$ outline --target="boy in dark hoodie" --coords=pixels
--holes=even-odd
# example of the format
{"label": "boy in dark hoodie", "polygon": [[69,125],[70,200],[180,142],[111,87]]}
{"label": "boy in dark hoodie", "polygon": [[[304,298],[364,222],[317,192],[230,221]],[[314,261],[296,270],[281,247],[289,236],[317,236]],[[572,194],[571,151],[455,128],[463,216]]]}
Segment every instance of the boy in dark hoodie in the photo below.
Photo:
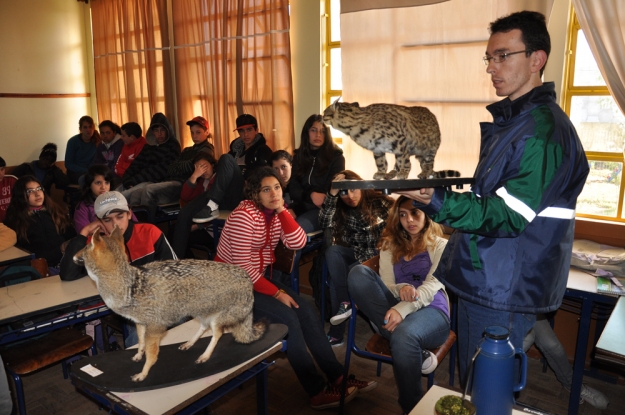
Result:
{"label": "boy in dark hoodie", "polygon": [[44,188],[45,191],[49,196],[53,183],[57,189],[69,186],[69,180],[66,174],[58,167],[55,164],[57,157],[57,145],[53,143],[47,143],[42,149],[38,160],[34,160],[29,163],[24,163],[16,167],[11,173],[18,178],[27,175],[31,175],[37,178]]}
{"label": "boy in dark hoodie", "polygon": [[207,140],[212,137],[208,121],[201,116],[197,116],[185,123],[190,127],[191,137],[195,145],[185,148],[177,159],[169,166],[168,173],[168,180],[157,183],[151,183],[144,187],[139,198],[139,204],[148,206],[152,206],[160,204],[177,203],[179,201],[183,183],[191,176],[194,171],[195,167],[192,161],[197,154],[201,152],[206,152],[214,157],[214,146]]}
{"label": "boy in dark hoodie", "polygon": [[149,129],[146,134],[146,144],[137,157],[128,168],[122,177],[122,186],[116,190],[121,192],[127,200],[130,206],[140,204],[140,198],[144,187],[152,183],[160,183],[168,178],[168,167],[180,156],[181,152],[179,141],[176,139],[173,128],[163,113],[156,113],[152,118]]}

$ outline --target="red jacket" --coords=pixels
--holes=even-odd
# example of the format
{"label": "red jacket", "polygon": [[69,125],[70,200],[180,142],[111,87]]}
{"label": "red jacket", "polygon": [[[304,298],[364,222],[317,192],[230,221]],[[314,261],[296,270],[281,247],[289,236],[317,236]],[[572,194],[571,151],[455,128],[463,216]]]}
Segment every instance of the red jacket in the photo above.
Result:
{"label": "red jacket", "polygon": [[142,136],[129,145],[124,145],[122,148],[121,153],[119,157],[115,166],[115,172],[117,176],[122,177],[128,168],[137,157],[142,150],[146,143],[146,139]]}
{"label": "red jacket", "polygon": [[209,179],[210,181],[204,190],[204,183],[206,179],[199,177],[196,182],[196,184],[191,184],[187,179],[184,183],[181,192],[180,198],[181,202],[187,203],[193,200],[204,192],[209,190],[215,181],[216,175],[214,175]]}

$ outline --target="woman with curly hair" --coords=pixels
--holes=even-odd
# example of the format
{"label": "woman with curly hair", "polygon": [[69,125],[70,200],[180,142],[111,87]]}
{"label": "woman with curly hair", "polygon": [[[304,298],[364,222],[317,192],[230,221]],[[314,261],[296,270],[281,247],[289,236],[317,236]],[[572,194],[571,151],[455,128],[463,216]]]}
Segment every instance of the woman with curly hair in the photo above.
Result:
{"label": "woman with curly hair", "polygon": [[[269,278],[274,259],[274,250],[280,239],[288,249],[300,249],[306,244],[306,234],[284,207],[283,190],[278,174],[270,167],[259,167],[248,177],[245,188],[245,198],[230,215],[227,220],[220,237],[215,260],[238,265],[247,271],[253,283],[254,291],[254,318],[265,318],[272,323],[286,324],[288,328],[288,347],[286,355],[300,382],[310,397],[311,407],[321,409],[339,406],[343,367],[338,361],[326,339],[323,327],[312,305],[302,299],[288,286]],[[346,394],[346,402],[352,399],[359,390],[369,390],[378,385],[374,382],[363,382],[350,377]],[[329,382],[317,371],[315,361],[324,373]]]}
{"label": "woman with curly hair", "polygon": [[27,175],[18,179],[15,184],[13,196],[10,203],[4,223],[16,232],[18,241],[16,245],[34,253],[37,258],[45,258],[51,268],[57,268],[63,254],[61,249],[65,247],[65,242],[77,235],[70,223],[66,209],[54,202],[50,197],[46,195],[41,184],[34,176]]}
{"label": "woman with curly hair", "polygon": [[438,347],[445,342],[449,334],[450,324],[448,299],[443,285],[433,275],[446,244],[441,228],[426,215],[411,204],[413,200],[401,195],[391,208],[379,245],[380,250],[379,275],[368,266],[358,265],[351,270],[348,277],[349,292],[360,310],[367,316],[380,335],[389,340],[393,358],[394,375],[398,386],[400,406],[407,414],[422,398],[421,373],[413,369],[421,367],[424,374],[431,373],[437,365],[436,357],[427,350]]}
{"label": "woman with curly hair", "polygon": [[[332,227],[334,239],[334,244],[327,249],[325,254],[329,272],[331,307],[334,315],[330,320],[332,325],[328,334],[328,341],[334,346],[340,346],[343,342],[345,323],[352,311],[350,305],[347,284],[347,277],[351,268],[377,255],[377,244],[382,232],[385,227],[389,209],[394,200],[372,189],[362,189],[346,190],[330,189],[325,199],[319,215],[319,221],[322,228]],[[334,176],[334,181],[351,180],[363,180],[360,176],[349,170],[345,170]]]}

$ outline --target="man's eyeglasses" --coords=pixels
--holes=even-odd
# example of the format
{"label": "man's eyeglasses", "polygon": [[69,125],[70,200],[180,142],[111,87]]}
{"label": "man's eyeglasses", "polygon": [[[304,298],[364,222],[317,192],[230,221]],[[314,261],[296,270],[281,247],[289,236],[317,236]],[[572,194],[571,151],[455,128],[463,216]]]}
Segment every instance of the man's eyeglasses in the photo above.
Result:
{"label": "man's eyeglasses", "polygon": [[524,50],[520,51],[514,52],[509,52],[496,54],[493,56],[484,56],[483,59],[485,65],[488,65],[491,59],[492,61],[496,63],[500,63],[505,61],[507,57],[515,54],[524,53],[529,53],[534,52],[531,50]]}
{"label": "man's eyeglasses", "polygon": [[43,190],[44,189],[40,186],[38,186],[38,187],[30,189],[26,189],[26,195],[28,196],[36,192],[42,192]]}

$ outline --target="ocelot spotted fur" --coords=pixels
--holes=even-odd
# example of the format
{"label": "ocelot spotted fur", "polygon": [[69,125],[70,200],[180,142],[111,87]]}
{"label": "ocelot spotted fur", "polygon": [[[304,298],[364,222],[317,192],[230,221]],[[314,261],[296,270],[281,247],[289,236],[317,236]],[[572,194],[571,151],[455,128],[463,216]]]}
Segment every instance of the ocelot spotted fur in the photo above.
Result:
{"label": "ocelot spotted fur", "polygon": [[[358,103],[346,103],[337,101],[324,110],[323,121],[338,130],[348,135],[360,146],[373,152],[377,168],[374,179],[406,179],[411,169],[410,156],[414,155],[420,163],[421,173],[417,176],[421,179],[453,177],[460,177],[460,172],[453,170],[433,171],[434,160],[441,141],[441,136],[439,126],[435,116],[426,107],[414,106],[410,107],[392,104],[373,104],[361,108]],[[393,153],[396,158],[394,169],[387,173],[388,166],[385,153]]]}

